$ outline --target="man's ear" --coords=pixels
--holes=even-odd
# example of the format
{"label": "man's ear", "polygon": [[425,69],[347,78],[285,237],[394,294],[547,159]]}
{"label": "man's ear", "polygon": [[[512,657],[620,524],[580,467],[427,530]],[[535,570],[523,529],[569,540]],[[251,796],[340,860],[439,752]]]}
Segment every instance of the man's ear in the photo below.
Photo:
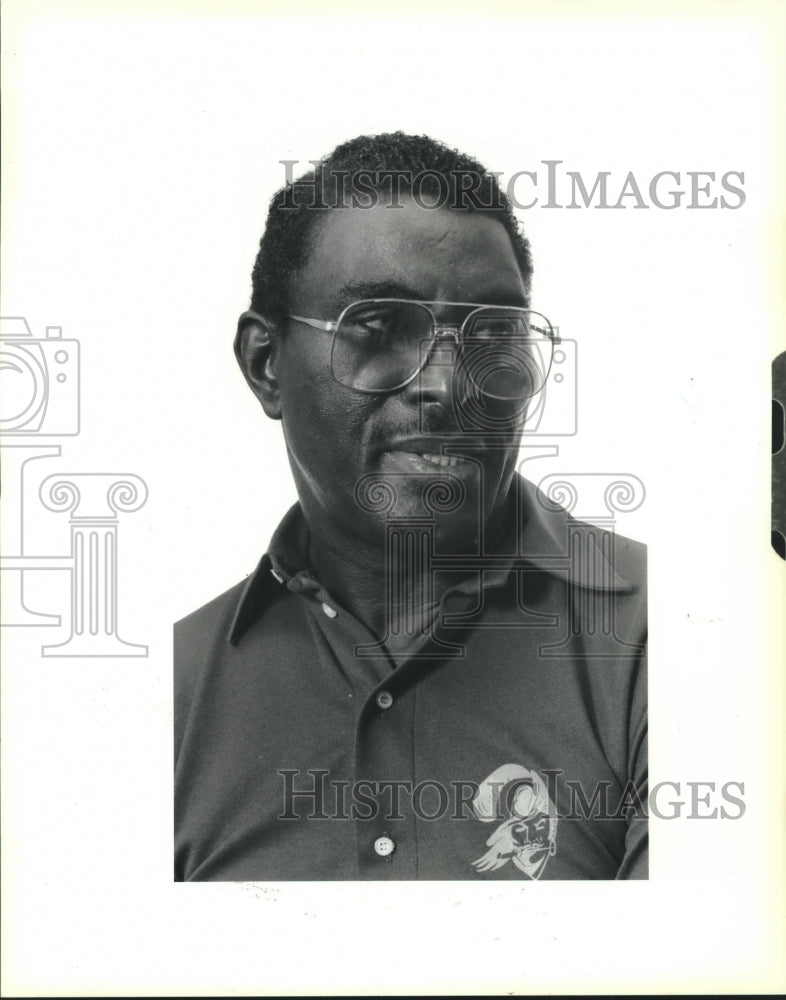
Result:
{"label": "man's ear", "polygon": [[275,324],[254,311],[246,311],[240,316],[234,346],[235,356],[248,384],[261,403],[266,414],[273,419],[281,419],[281,409],[279,385],[276,371],[280,332]]}

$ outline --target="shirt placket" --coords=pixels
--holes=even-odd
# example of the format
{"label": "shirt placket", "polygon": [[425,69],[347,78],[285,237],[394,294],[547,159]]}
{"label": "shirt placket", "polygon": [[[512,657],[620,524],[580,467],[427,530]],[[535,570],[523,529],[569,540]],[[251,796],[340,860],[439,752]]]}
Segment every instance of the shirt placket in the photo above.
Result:
{"label": "shirt placket", "polygon": [[477,601],[477,594],[455,588],[444,595],[434,629],[414,644],[406,658],[399,657],[397,667],[389,656],[386,660],[395,668],[369,693],[358,719],[356,746],[356,772],[359,779],[375,789],[373,816],[356,824],[356,843],[361,878],[380,880],[415,880],[420,877],[418,839],[420,824],[431,821],[429,817],[418,815],[417,807],[419,782],[432,783],[433,776],[430,762],[421,755],[417,729],[418,681],[424,670],[450,669],[450,657],[445,656],[446,648],[457,652],[461,647],[455,644],[457,629],[443,630],[438,624],[442,614],[448,611],[467,611]]}
{"label": "shirt placket", "polygon": [[438,623],[444,613],[466,612],[478,602],[480,580],[454,587],[444,593],[434,629],[415,640],[405,655],[394,659],[358,619],[340,606],[306,570],[280,582],[290,590],[301,594],[333,658],[349,685],[356,705],[353,766],[338,778],[345,787],[343,811],[352,817],[359,878],[373,880],[414,880],[418,878],[418,818],[412,803],[420,780],[429,780],[429,762],[419,759],[416,726],[419,673],[424,669],[435,669],[446,659],[444,653],[461,629],[442,629]]}
{"label": "shirt placket", "polygon": [[401,684],[403,676],[395,661],[360,621],[324,594],[313,591],[305,595],[312,618],[351,689],[356,706],[352,773],[346,776],[344,811],[351,816],[354,828],[359,878],[367,879],[415,879],[417,862],[414,819],[410,807],[412,781],[414,772],[413,735],[416,691],[414,685]]}

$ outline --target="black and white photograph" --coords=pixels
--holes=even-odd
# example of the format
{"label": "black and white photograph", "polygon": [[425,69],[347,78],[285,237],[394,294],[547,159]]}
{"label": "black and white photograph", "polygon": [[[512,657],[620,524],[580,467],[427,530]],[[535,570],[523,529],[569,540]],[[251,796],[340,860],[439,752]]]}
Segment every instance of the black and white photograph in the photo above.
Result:
{"label": "black and white photograph", "polygon": [[786,985],[784,680],[786,564],[771,540],[772,456],[778,437],[770,372],[784,345],[784,4],[762,1],[666,5],[539,2],[368,7],[131,0],[8,0],[4,5],[0,365],[3,996],[535,995],[781,993]]}
{"label": "black and white photograph", "polygon": [[537,412],[557,354],[555,385],[565,384],[566,348],[547,316],[530,308],[532,257],[507,195],[479,163],[430,138],[398,132],[350,139],[307,175],[274,195],[253,273],[252,307],[239,320],[234,354],[266,416],[280,422],[299,501],[286,513],[256,571],[245,581],[180,623],[175,637],[176,874],[184,880],[560,878],[647,878],[646,602],[644,545],[575,520],[556,500],[600,487],[609,526],[616,510],[644,502],[644,487],[635,476],[550,477],[543,493],[518,472],[543,446],[521,441],[529,408],[547,434],[550,412]]}

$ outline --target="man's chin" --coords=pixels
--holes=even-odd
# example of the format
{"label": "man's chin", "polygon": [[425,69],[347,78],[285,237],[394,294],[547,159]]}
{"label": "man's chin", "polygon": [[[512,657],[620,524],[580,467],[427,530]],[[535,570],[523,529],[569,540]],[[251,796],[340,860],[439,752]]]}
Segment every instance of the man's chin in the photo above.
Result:
{"label": "man's chin", "polygon": [[483,471],[478,461],[452,456],[427,456],[401,451],[384,453],[376,470],[360,478],[356,490],[356,501],[361,510],[382,514],[397,520],[432,518],[453,513],[465,518],[469,511],[477,511],[483,480]]}
{"label": "man's chin", "polygon": [[482,516],[481,491],[482,477],[476,463],[469,462],[453,465],[437,466],[425,460],[410,461],[408,456],[400,460],[397,453],[396,459],[378,471],[362,477],[354,494],[359,517],[372,531],[378,542],[394,533],[400,534],[412,532],[425,538],[430,535],[429,548],[433,554],[477,553]]}
{"label": "man's chin", "polygon": [[383,516],[366,514],[363,519],[365,523],[364,530],[358,531],[359,524],[355,524],[355,538],[365,538],[367,544],[379,550],[381,558],[386,558],[394,553],[401,557],[422,561],[427,556],[459,555],[478,556],[480,548],[479,514],[467,511],[434,514],[424,509],[423,505],[407,505],[402,503],[395,512]]}

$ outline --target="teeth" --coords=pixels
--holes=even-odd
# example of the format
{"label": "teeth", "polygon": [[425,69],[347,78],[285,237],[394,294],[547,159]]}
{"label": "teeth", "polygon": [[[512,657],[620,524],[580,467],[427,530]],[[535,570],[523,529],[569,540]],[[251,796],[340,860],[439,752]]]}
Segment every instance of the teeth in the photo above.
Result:
{"label": "teeth", "polygon": [[431,453],[424,453],[420,456],[433,464],[443,467],[453,467],[459,464],[462,460],[458,456],[452,455],[448,456],[444,455],[439,455]]}

